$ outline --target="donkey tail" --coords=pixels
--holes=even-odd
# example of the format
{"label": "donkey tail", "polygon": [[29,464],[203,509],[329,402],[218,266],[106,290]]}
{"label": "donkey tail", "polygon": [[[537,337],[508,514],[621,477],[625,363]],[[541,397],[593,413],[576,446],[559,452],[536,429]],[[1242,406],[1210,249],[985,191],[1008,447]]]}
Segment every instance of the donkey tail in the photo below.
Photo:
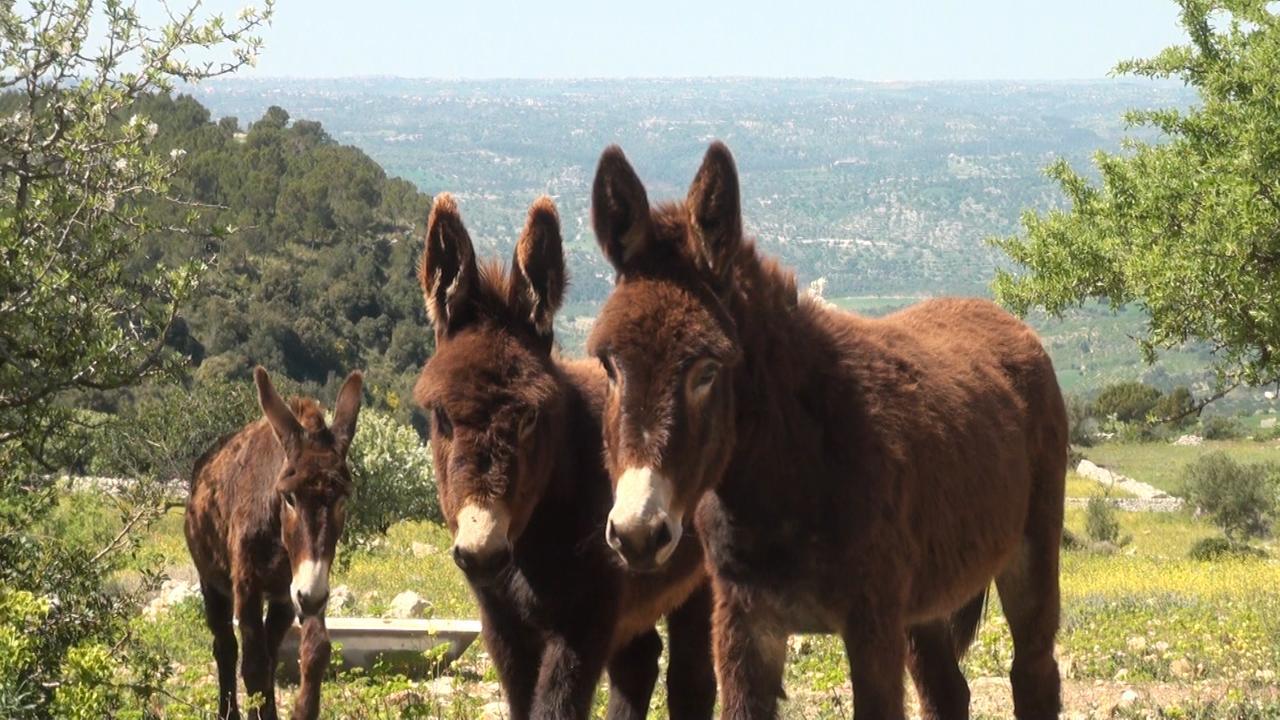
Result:
{"label": "donkey tail", "polygon": [[986,605],[990,590],[989,585],[963,606],[952,614],[950,618],[950,628],[956,660],[961,659],[975,639],[985,612]]}

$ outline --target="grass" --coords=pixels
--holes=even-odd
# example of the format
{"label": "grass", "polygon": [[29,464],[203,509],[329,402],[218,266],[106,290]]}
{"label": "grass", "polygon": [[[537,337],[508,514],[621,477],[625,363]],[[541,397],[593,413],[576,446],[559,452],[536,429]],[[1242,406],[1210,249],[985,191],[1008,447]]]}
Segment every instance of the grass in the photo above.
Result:
{"label": "grass", "polygon": [[1096,481],[1080,475],[1072,470],[1067,473],[1065,495],[1069,498],[1089,498],[1094,496],[1103,495],[1113,498],[1121,498],[1132,497],[1132,494],[1120,488],[1108,488]]}
{"label": "grass", "polygon": [[1226,440],[1222,441],[1206,441],[1200,446],[1179,446],[1164,442],[1140,443],[1105,443],[1083,449],[1084,456],[1098,464],[1171,493],[1178,491],[1182,470],[1186,464],[1210,452],[1223,450],[1239,462],[1280,462],[1280,443],[1245,440]]}
{"label": "grass", "polygon": [[[1240,560],[1209,563],[1187,560],[1187,551],[1196,540],[1217,534],[1211,526],[1182,513],[1117,513],[1123,532],[1133,539],[1115,555],[1065,551],[1061,571],[1063,610],[1057,650],[1065,682],[1072,688],[1096,689],[1100,699],[1078,700],[1069,709],[1103,717],[1280,718],[1280,697],[1275,696],[1275,669],[1280,667],[1280,561]],[[384,539],[362,548],[343,548],[333,582],[351,588],[355,601],[342,615],[380,615],[400,590],[415,590],[429,602],[429,614],[439,617],[476,616],[471,594],[448,556],[448,531],[430,523],[408,522],[395,525]],[[492,666],[479,641],[439,680],[412,680],[385,668],[335,674],[325,685],[324,718],[476,718],[501,698]],[[171,660],[172,676],[155,710],[167,718],[206,718],[215,705],[216,681],[199,599],[190,599],[153,620],[134,619],[134,637]],[[848,717],[851,711],[847,664],[840,640],[829,635],[793,638],[785,680],[790,700],[784,705],[783,717],[810,720]],[[969,678],[1007,677],[1012,650],[1008,631],[994,593],[977,640],[964,663]],[[115,512],[92,498],[66,498],[52,523],[63,533],[84,533],[88,542],[114,532]],[[154,528],[145,545],[146,557],[167,562],[173,572],[189,572],[179,512],[170,512]],[[993,682],[976,682],[974,717],[1009,717],[1007,687]],[[1144,699],[1110,714],[1120,690],[1106,689],[1119,682],[1176,694],[1175,698]],[[1075,507],[1067,511],[1066,526],[1083,535],[1084,511]],[[1068,482],[1069,493],[1097,493],[1096,484],[1074,476]],[[665,717],[665,691],[659,682],[651,715]],[[290,708],[293,688],[281,687],[278,706]],[[603,718],[606,695],[602,687],[593,715]],[[1215,688],[1235,688],[1228,698]]]}

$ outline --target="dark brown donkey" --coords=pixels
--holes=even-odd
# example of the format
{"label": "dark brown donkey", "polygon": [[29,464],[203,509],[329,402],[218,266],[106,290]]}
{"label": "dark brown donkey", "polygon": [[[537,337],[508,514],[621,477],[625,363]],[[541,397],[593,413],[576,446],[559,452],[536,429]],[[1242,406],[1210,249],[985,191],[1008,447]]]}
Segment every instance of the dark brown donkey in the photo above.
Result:
{"label": "dark brown donkey", "polygon": [[454,559],[466,575],[481,610],[484,641],[496,665],[514,720],[588,718],[594,692],[606,663],[610,681],[609,718],[645,718],[656,677],[662,644],[653,625],[666,613],[671,647],[667,683],[672,718],[710,718],[715,701],[715,682],[710,649],[710,597],[698,541],[684,542],[660,573],[640,575],[626,572],[603,540],[603,527],[613,500],[602,459],[600,414],[607,381],[595,361],[564,362],[553,351],[553,317],[565,295],[566,275],[557,211],[548,197],[533,203],[508,275],[496,262],[479,265],[452,197],[442,193],[431,210],[420,277],[436,335],[436,351],[421,373],[414,397],[433,417],[431,439],[441,504],[454,540]]}
{"label": "dark brown donkey", "polygon": [[[287,405],[279,396],[261,366],[254,371],[259,400],[265,417],[226,437],[196,461],[184,531],[199,576],[219,679],[219,718],[239,718],[236,697],[237,644],[232,622],[238,620],[242,647],[241,676],[255,706],[248,715],[266,720],[277,718],[274,696],[274,675],[280,643],[298,614],[303,618],[300,656],[301,684],[292,716],[296,719],[319,716],[320,684],[331,652],[323,614],[328,597],[328,576],[345,518],[345,504],[352,488],[346,457],[354,433],[361,402],[362,374],[353,371],[339,391],[332,428],[326,426],[322,408],[313,399],[295,398]],[[264,597],[269,606],[263,622]]]}
{"label": "dark brown donkey", "polygon": [[1030,328],[985,300],[928,301],[882,319],[861,318],[798,295],[793,275],[761,256],[743,236],[737,173],[728,149],[712,144],[683,204],[649,205],[644,188],[619,148],[605,150],[593,188],[593,222],[599,243],[617,271],[617,282],[588,343],[612,377],[604,418],[607,464],[617,486],[607,540],[632,565],[660,564],[692,515],[710,565],[715,600],[714,647],[725,718],[770,718],[776,713],[789,632],[840,632],[850,661],[856,718],[904,718],[902,668],[907,663],[929,718],[965,718],[969,691],[956,661],[973,636],[986,589],[994,577],[1015,646],[1011,678],[1017,718],[1053,718],[1059,710],[1059,677],[1052,649],[1059,620],[1058,549],[1062,525],[1067,433],[1064,405],[1049,357]]}

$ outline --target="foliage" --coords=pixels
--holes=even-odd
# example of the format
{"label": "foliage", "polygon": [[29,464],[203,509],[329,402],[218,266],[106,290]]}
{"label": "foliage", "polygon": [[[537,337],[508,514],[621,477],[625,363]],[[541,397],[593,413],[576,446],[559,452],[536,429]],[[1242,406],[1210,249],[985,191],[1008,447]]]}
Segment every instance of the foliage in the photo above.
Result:
{"label": "foliage", "polygon": [[[155,578],[146,574],[127,591],[106,582],[136,543],[129,531],[141,527],[154,508],[145,503],[121,505],[122,531],[97,547],[85,547],[47,532],[44,521],[54,504],[54,469],[76,463],[85,444],[83,417],[74,407],[76,394],[128,387],[143,377],[177,368],[176,356],[165,349],[179,327],[171,322],[180,303],[191,295],[202,266],[196,254],[135,264],[137,249],[160,234],[206,239],[221,234],[173,184],[183,157],[157,145],[158,126],[137,105],[144,96],[184,83],[227,74],[254,60],[261,42],[254,35],[272,11],[246,8],[231,22],[180,11],[161,24],[145,24],[131,7],[117,0],[45,0],[27,3],[0,3],[0,284],[0,598],[31,597],[44,608],[38,633],[28,631],[29,613],[4,611],[0,634],[27,633],[17,677],[5,672],[0,695],[5,717],[44,717],[68,709],[51,707],[53,687],[87,688],[75,701],[95,712],[92,680],[112,674],[94,659],[114,665],[131,654],[119,645],[124,619]],[[113,647],[105,657],[92,648]]]}
{"label": "foliage", "polygon": [[1263,559],[1267,558],[1267,553],[1263,550],[1241,542],[1237,542],[1223,537],[1202,538],[1194,544],[1188,553],[1188,557],[1194,560],[1209,562],[1231,559],[1247,559],[1252,558]]}
{"label": "foliage", "polygon": [[1241,438],[1246,434],[1242,425],[1237,419],[1226,416],[1216,415],[1201,419],[1200,435],[1206,440],[1229,440]]}
{"label": "foliage", "polygon": [[1097,428],[1097,423],[1093,416],[1092,407],[1086,399],[1076,394],[1069,394],[1064,398],[1066,407],[1069,425],[1069,440],[1072,445],[1082,447],[1092,446]]}
{"label": "foliage", "polygon": [[183,349],[200,379],[247,381],[255,363],[316,390],[318,398],[329,401],[350,369],[364,368],[372,405],[425,428],[425,420],[409,400],[415,377],[434,346],[415,274],[421,245],[415,230],[426,218],[429,199],[404,180],[390,178],[359,149],[337,144],[317,121],[292,120],[285,110],[273,106],[245,129],[235,117],[213,122],[208,111],[191,97],[156,95],[139,103],[139,112],[145,112],[158,123],[157,146],[185,154],[185,164],[174,180],[184,195],[208,206],[204,213],[219,224],[236,228],[235,234],[211,240],[176,234],[157,234],[148,239],[130,261],[132,267],[144,268],[159,258],[174,262],[193,256],[217,255],[204,281],[183,307],[181,329],[170,342]]}
{"label": "foliage", "polygon": [[429,454],[414,430],[375,410],[365,410],[361,414],[349,457],[356,493],[350,505],[346,529],[348,536],[356,540],[374,533],[384,533],[393,524],[401,520],[427,520],[437,523],[443,523]]}
{"label": "foliage", "polygon": [[1088,501],[1086,507],[1086,535],[1095,543],[1107,543],[1117,547],[1126,543],[1125,539],[1121,537],[1121,528],[1114,509],[1105,497],[1094,495]]}
{"label": "foliage", "polygon": [[1129,423],[1146,421],[1161,399],[1161,394],[1158,389],[1140,382],[1122,382],[1109,385],[1102,390],[1092,404],[1093,413],[1097,416],[1105,418],[1114,417],[1117,421]]}
{"label": "foliage", "polygon": [[1101,180],[1095,184],[1060,160],[1046,170],[1072,204],[1069,210],[1024,213],[1022,235],[993,240],[1023,271],[999,271],[993,287],[998,300],[1021,314],[1039,306],[1056,315],[1091,298],[1105,298],[1115,308],[1134,302],[1149,313],[1149,324],[1139,342],[1148,362],[1161,350],[1177,348],[1193,338],[1207,341],[1214,349],[1219,391],[1239,383],[1262,386],[1280,377],[1280,260],[1280,133],[1280,106],[1273,101],[1280,92],[1280,18],[1265,0],[1181,0],[1181,23],[1191,44],[1167,48],[1152,59],[1120,62],[1115,71],[1150,78],[1178,77],[1199,93],[1199,104],[1191,108],[1130,111],[1128,122],[1159,132],[1163,140],[1153,144],[1130,138],[1122,154],[1100,152],[1094,157]]}
{"label": "foliage", "polygon": [[1241,540],[1269,535],[1277,514],[1277,479],[1280,468],[1273,464],[1262,463],[1242,464],[1221,452],[1212,452],[1187,465],[1183,472],[1182,495],[1195,507],[1208,514],[1230,540]]}
{"label": "foliage", "polygon": [[1160,398],[1151,410],[1151,414],[1154,419],[1165,422],[1171,427],[1177,429],[1184,429],[1195,422],[1195,401],[1189,389],[1184,386],[1179,386]]}

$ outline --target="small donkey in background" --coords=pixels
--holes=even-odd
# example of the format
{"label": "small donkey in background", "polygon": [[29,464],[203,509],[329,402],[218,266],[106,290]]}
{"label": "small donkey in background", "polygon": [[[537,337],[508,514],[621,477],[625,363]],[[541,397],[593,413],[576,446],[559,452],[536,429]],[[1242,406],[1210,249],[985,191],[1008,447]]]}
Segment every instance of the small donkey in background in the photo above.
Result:
{"label": "small donkey in background", "polygon": [[[338,393],[333,426],[326,426],[322,407],[310,398],[295,398],[287,405],[276,392],[264,368],[257,367],[254,376],[264,417],[221,440],[196,461],[185,518],[185,535],[201,584],[207,623],[214,636],[213,648],[219,679],[219,718],[239,718],[236,693],[237,644],[232,619],[237,618],[243,647],[241,671],[247,694],[255,699],[249,718],[275,720],[274,676],[280,644],[296,616],[303,617],[300,650],[301,684],[293,714],[294,720],[318,717],[321,681],[331,653],[323,614],[328,598],[328,575],[342,531],[352,483],[346,460],[361,404],[362,374],[353,371]],[[269,605],[263,622],[264,597]]]}

